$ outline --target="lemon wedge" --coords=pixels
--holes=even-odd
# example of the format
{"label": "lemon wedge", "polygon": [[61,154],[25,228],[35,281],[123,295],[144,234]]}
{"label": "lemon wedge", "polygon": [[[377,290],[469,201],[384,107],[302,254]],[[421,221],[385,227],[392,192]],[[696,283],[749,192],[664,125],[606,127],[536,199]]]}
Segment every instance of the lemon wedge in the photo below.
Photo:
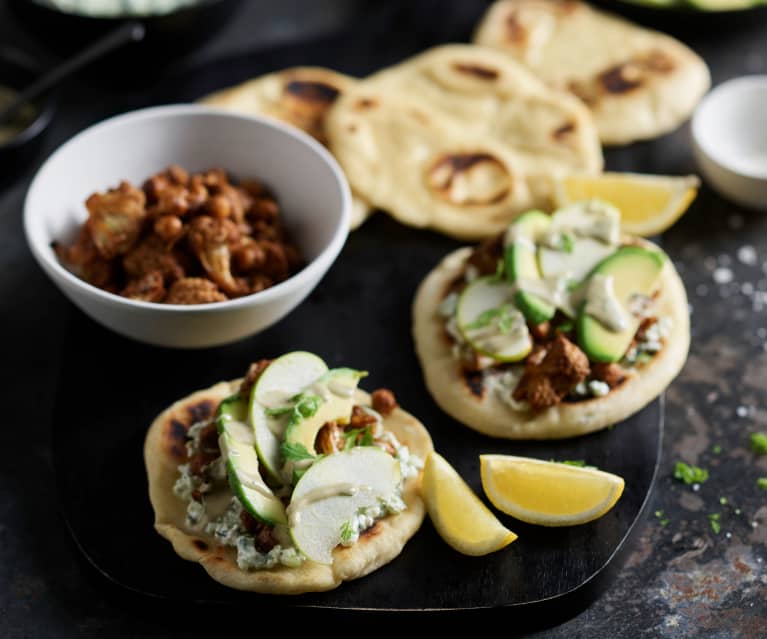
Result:
{"label": "lemon wedge", "polygon": [[578,201],[590,199],[600,199],[611,203],[621,211],[621,227],[624,232],[635,235],[647,237],[659,234],[672,226],[685,212],[696,197],[700,182],[697,176],[675,176],[612,172],[606,172],[599,175],[570,175],[558,179],[555,184],[555,200],[558,207]]}
{"label": "lemon wedge", "polygon": [[604,471],[532,458],[487,454],[480,456],[480,464],[482,487],[489,500],[501,511],[527,523],[548,526],[568,526],[586,523],[602,516],[614,506],[624,491],[624,479],[618,476]]}
{"label": "lemon wedge", "polygon": [[516,535],[505,527],[446,459],[433,450],[426,459],[423,473],[422,494],[431,520],[438,533],[449,545],[462,554],[473,556],[483,556],[501,549],[517,539]]}

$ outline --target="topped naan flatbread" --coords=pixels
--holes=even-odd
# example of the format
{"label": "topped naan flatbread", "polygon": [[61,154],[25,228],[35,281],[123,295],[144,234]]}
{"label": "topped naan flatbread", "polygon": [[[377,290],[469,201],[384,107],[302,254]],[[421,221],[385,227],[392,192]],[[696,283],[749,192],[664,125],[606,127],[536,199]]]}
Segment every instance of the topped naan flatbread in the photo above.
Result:
{"label": "topped naan flatbread", "polygon": [[[187,463],[187,432],[191,426],[212,418],[221,402],[239,389],[241,380],[220,382],[209,388],[194,392],[170,405],[155,418],[145,438],[144,456],[149,488],[149,495],[155,518],[154,526],[158,533],[170,541],[176,553],[184,559],[199,563],[213,579],[230,588],[268,594],[295,594],[332,590],[342,583],[367,575],[396,558],[424,521],[426,510],[420,494],[421,474],[404,479],[402,496],[407,508],[400,513],[382,518],[361,534],[357,542],[347,547],[339,545],[334,551],[332,564],[326,565],[307,560],[296,567],[280,565],[270,568],[246,570],[237,567],[237,549],[223,543],[212,534],[191,527],[187,520],[187,503],[174,493],[174,485],[179,478],[179,465]],[[422,423],[401,408],[397,408],[383,420],[383,426],[414,454],[424,459],[433,448],[431,438]],[[370,395],[358,389],[355,401],[361,405],[370,405]],[[214,496],[225,507],[232,497],[228,489]]]}
{"label": "topped naan flatbread", "polygon": [[645,28],[576,0],[497,0],[489,8],[477,26],[473,38],[474,43],[500,48],[528,67],[551,86],[569,91],[581,98],[592,111],[603,144],[618,145],[657,137],[673,130],[686,121],[711,84],[710,73],[703,59],[683,43],[663,33]]}
{"label": "topped naan flatbread", "polygon": [[342,165],[355,191],[405,225],[431,229],[459,239],[481,239],[499,231],[525,209],[552,207],[552,178],[573,172],[596,173],[602,169],[601,149],[595,127],[587,110],[568,94],[550,89],[513,59],[492,49],[469,45],[447,45],[435,48],[367,78],[339,98],[326,118],[329,147]]}
{"label": "topped naan flatbread", "polygon": [[[199,99],[199,103],[253,115],[263,115],[273,117],[301,129],[326,146],[325,117],[337,98],[356,84],[356,78],[322,67],[303,66],[284,69],[257,77],[235,86],[220,90]],[[359,195],[352,192],[352,204],[351,229],[357,229],[372,213],[372,209]]]}

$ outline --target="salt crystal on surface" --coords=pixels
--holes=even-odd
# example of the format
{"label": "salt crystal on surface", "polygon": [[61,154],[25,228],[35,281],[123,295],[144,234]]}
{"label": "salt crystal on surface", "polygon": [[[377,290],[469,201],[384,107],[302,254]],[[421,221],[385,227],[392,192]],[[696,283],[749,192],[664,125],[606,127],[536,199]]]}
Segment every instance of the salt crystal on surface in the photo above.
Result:
{"label": "salt crystal on surface", "polygon": [[744,245],[738,249],[737,254],[738,259],[741,263],[752,266],[757,263],[757,253],[754,247],[750,245]]}
{"label": "salt crystal on surface", "polygon": [[716,283],[721,284],[727,284],[733,280],[733,275],[732,271],[728,268],[722,267],[718,267],[713,272],[713,278]]}
{"label": "salt crystal on surface", "polygon": [[750,282],[744,282],[741,286],[741,291],[744,295],[749,296],[753,295],[754,291],[754,287],[752,283]]}
{"label": "salt crystal on surface", "polygon": [[692,489],[694,492],[698,492],[700,489],[700,484],[696,483],[692,485]]}
{"label": "salt crystal on surface", "polygon": [[740,405],[742,406],[738,406],[736,410],[736,414],[740,417],[745,417],[747,416],[749,411],[747,407]]}

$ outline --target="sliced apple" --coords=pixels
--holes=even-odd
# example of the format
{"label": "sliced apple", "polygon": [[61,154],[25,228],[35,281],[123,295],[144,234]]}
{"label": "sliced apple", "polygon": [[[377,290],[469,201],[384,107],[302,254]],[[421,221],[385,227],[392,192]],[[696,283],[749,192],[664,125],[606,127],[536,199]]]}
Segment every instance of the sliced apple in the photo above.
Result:
{"label": "sliced apple", "polygon": [[300,410],[293,413],[288,422],[284,438],[286,444],[303,446],[310,455],[317,455],[314,443],[318,432],[328,421],[338,421],[344,423],[349,422],[354,402],[354,394],[360,379],[368,373],[348,368],[331,369],[307,388],[296,400],[296,404],[300,404],[305,398],[310,398],[316,409],[313,413],[303,415]]}
{"label": "sliced apple", "polygon": [[231,399],[222,403],[219,409],[217,423],[220,434],[219,441],[226,464],[230,488],[246,510],[256,519],[272,525],[287,525],[287,520],[284,506],[264,481],[259,470],[259,460],[254,445],[254,434],[252,429],[245,421],[247,417],[247,406],[245,402]]}
{"label": "sliced apple", "polygon": [[463,290],[458,301],[457,312],[458,327],[465,340],[479,353],[499,361],[510,362],[522,360],[532,350],[532,342],[524,316],[514,305],[512,300],[513,290],[506,281],[497,281],[492,275],[476,279]]}
{"label": "sliced apple", "polygon": [[362,446],[330,455],[319,460],[306,471],[296,485],[287,510],[291,537],[295,545],[308,559],[321,564],[331,564],[333,560],[333,551],[342,540],[342,532],[345,526],[364,509],[377,508],[380,500],[389,499],[398,489],[401,479],[399,463],[396,459],[378,447]]}
{"label": "sliced apple", "polygon": [[313,382],[327,372],[328,368],[324,361],[314,354],[303,351],[295,351],[284,355],[274,360],[263,372],[251,390],[249,406],[249,416],[255,439],[255,447],[267,479],[274,485],[282,485],[284,481],[280,471],[281,467],[280,446],[288,420],[288,415],[270,416],[266,409],[276,409],[291,406],[291,400]]}

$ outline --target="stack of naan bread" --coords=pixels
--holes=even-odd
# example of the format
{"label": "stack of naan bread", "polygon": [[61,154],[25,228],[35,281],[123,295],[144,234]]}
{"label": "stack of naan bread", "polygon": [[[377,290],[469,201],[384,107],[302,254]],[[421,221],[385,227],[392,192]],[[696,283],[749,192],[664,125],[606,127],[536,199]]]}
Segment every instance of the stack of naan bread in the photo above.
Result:
{"label": "stack of naan bread", "polygon": [[553,180],[571,173],[597,174],[603,170],[602,145],[624,144],[665,134],[684,122],[710,86],[709,70],[703,60],[685,45],[664,34],[642,28],[576,0],[496,0],[478,24],[471,44],[440,45],[360,80],[322,67],[295,67],[278,71],[201,98],[201,102],[247,113],[273,116],[301,128],[328,146],[348,176],[355,202],[352,228],[358,228],[373,210],[381,209],[404,224],[431,229],[461,240],[476,240],[500,232],[520,212],[534,208],[551,209]]}

